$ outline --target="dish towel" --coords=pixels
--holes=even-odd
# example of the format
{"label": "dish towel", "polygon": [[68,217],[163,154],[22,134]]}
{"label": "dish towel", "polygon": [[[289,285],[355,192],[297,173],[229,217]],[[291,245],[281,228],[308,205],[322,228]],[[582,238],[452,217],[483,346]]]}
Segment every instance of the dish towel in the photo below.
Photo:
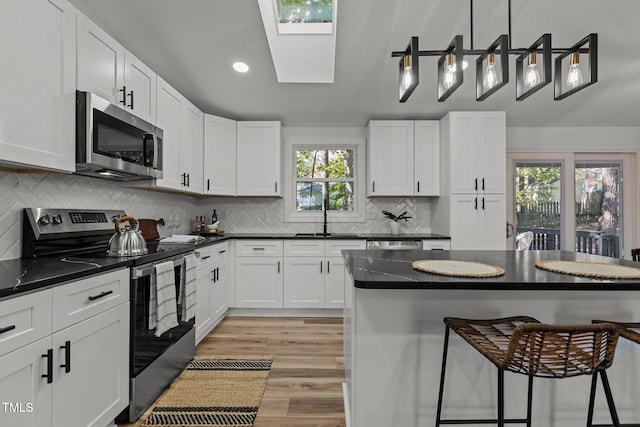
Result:
{"label": "dish towel", "polygon": [[171,328],[178,326],[174,266],[172,261],[161,263],[155,265],[155,274],[151,275],[149,306],[149,330],[155,328],[155,336],[158,337]]}
{"label": "dish towel", "polygon": [[183,266],[182,267],[182,277],[180,289],[180,296],[179,300],[181,303],[181,318],[183,321],[187,321],[194,317],[196,313],[197,299],[196,276],[196,254],[190,254],[185,257]]}

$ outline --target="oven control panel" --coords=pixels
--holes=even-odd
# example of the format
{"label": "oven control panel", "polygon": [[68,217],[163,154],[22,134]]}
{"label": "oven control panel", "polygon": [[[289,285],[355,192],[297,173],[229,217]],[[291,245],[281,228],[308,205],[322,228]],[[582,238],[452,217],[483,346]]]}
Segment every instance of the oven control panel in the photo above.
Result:
{"label": "oven control panel", "polygon": [[88,223],[108,223],[107,216],[104,212],[79,212],[75,211],[73,212],[69,212],[70,219],[73,224]]}
{"label": "oven control panel", "polygon": [[33,231],[40,235],[81,232],[101,232],[105,233],[114,231],[114,222],[120,217],[125,215],[124,210],[101,210],[79,209],[59,209],[25,208],[25,226],[30,226]]}

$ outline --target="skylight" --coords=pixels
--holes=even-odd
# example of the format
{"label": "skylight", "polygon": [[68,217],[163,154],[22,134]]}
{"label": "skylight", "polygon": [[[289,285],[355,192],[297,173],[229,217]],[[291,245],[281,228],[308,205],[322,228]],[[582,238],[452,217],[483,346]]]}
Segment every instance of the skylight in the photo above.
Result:
{"label": "skylight", "polygon": [[333,22],[333,0],[276,0],[278,13],[279,23],[329,23]]}

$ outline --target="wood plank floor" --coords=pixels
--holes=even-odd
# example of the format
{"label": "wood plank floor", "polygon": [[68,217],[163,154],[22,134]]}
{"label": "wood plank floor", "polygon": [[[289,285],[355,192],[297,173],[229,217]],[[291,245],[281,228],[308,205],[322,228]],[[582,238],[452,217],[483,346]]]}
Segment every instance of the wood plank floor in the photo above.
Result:
{"label": "wood plank floor", "polygon": [[[270,375],[254,426],[260,427],[345,427],[342,393],[342,384],[344,380],[342,318],[280,318],[258,317],[226,317],[199,345],[195,352],[220,355],[258,355],[273,354],[274,358]],[[143,418],[137,423],[122,425],[133,427],[141,426]]]}

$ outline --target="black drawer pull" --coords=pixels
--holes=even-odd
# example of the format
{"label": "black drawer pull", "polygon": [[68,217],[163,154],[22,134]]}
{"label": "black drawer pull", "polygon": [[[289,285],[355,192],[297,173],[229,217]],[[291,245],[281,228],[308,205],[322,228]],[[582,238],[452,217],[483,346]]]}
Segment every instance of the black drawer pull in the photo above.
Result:
{"label": "black drawer pull", "polygon": [[70,367],[71,361],[71,354],[70,356],[71,350],[70,346],[71,342],[70,341],[66,341],[64,346],[60,346],[60,350],[61,349],[65,350],[65,363],[60,365],[60,368],[65,368],[65,373],[69,373],[71,369]]}
{"label": "black drawer pull", "polygon": [[97,295],[93,296],[89,296],[88,299],[91,301],[102,298],[113,293],[113,291],[105,291]]}
{"label": "black drawer pull", "polygon": [[42,378],[46,378],[47,379],[47,383],[49,384],[53,382],[53,349],[48,349],[47,354],[42,355],[42,358],[47,358],[47,369],[46,374],[41,375]]}
{"label": "black drawer pull", "polygon": [[252,249],[255,251],[263,251],[266,249],[263,247],[253,247]]}
{"label": "black drawer pull", "polygon": [[16,329],[16,325],[12,325],[2,328],[0,328],[0,334]]}
{"label": "black drawer pull", "polygon": [[126,86],[123,86],[123,88],[118,90],[118,91],[123,93],[123,99],[120,101],[119,102],[124,105],[126,106]]}
{"label": "black drawer pull", "polygon": [[207,256],[205,256],[201,257],[201,260],[205,260],[210,258],[211,256],[209,255]]}
{"label": "black drawer pull", "polygon": [[220,254],[227,252],[225,251],[227,250],[222,250],[217,252]]}

